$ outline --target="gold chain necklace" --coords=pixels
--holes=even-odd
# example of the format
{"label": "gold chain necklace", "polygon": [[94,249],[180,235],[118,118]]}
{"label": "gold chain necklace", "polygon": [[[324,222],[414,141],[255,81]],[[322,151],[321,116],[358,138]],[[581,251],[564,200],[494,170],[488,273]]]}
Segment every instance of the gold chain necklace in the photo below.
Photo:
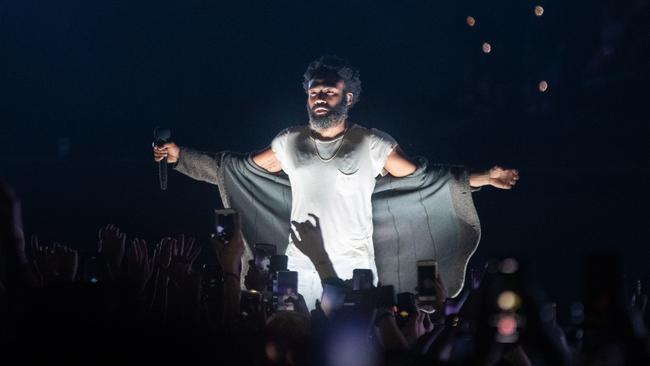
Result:
{"label": "gold chain necklace", "polygon": [[310,133],[310,139],[311,139],[314,146],[314,148],[319,159],[324,162],[328,162],[335,158],[341,149],[344,143],[344,140],[348,130],[349,130],[349,127],[345,127],[347,128],[345,129],[339,145],[338,147],[332,156],[328,158],[324,158],[321,156],[317,146],[316,141],[313,136],[312,137]]}

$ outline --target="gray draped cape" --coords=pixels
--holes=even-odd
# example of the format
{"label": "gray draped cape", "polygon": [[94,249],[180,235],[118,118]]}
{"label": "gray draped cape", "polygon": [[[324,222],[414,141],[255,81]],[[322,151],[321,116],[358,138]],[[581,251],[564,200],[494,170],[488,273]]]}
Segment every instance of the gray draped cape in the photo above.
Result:
{"label": "gray draped cape", "polygon": [[[468,179],[468,172],[462,167],[431,165],[423,158],[416,158],[417,170],[408,176],[399,178],[389,175],[378,177],[372,197],[375,257],[379,282],[384,285],[394,285],[396,292],[413,292],[417,284],[417,261],[433,259],[438,262],[439,273],[450,297],[456,296],[462,290],[468,261],[476,249],[480,238],[480,224],[473,201]],[[174,169],[194,179],[217,185],[224,207],[232,208],[240,213],[244,235],[248,243],[271,243],[276,245],[278,253],[284,253],[289,239],[291,204],[291,189],[288,176],[282,172],[278,174],[270,173],[257,166],[252,160],[251,155],[230,152],[206,153],[182,147],[179,159]]]}

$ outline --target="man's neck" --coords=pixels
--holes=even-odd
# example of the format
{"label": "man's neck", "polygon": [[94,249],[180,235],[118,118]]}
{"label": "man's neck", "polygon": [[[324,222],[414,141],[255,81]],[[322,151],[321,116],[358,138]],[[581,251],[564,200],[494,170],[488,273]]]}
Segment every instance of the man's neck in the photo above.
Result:
{"label": "man's neck", "polygon": [[346,119],[335,126],[323,129],[315,129],[310,125],[311,130],[316,137],[322,140],[331,140],[336,138],[344,133],[349,123]]}

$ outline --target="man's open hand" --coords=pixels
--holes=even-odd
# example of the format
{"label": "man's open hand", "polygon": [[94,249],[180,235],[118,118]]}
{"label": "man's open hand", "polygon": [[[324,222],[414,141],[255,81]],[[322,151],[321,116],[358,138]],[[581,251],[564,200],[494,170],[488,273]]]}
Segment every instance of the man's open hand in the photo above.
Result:
{"label": "man's open hand", "polygon": [[153,258],[149,258],[149,253],[146,241],[135,238],[132,242],[131,247],[127,250],[126,259],[126,271],[130,280],[134,283],[138,291],[143,291],[153,272]]}
{"label": "man's open hand", "polygon": [[120,270],[125,251],[126,233],[121,232],[117,226],[109,224],[99,230],[98,237],[98,253],[102,253],[105,257],[108,268],[112,276],[117,275]]}
{"label": "man's open hand", "polygon": [[62,281],[69,282],[74,281],[78,268],[78,252],[66,246],[55,243],[51,246],[40,246],[37,235],[32,235],[31,242],[31,248],[34,259],[34,266],[37,272],[40,276],[41,283],[46,283],[49,281]]}

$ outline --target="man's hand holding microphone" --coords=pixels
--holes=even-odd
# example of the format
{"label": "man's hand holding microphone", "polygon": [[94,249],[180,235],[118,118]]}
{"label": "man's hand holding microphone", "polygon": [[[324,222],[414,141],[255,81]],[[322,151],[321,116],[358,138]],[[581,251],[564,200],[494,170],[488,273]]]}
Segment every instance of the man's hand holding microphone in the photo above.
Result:
{"label": "man's hand holding microphone", "polygon": [[154,161],[158,162],[162,161],[167,156],[167,162],[171,164],[175,163],[178,161],[180,150],[179,146],[172,142],[167,142],[160,146],[153,146]]}

